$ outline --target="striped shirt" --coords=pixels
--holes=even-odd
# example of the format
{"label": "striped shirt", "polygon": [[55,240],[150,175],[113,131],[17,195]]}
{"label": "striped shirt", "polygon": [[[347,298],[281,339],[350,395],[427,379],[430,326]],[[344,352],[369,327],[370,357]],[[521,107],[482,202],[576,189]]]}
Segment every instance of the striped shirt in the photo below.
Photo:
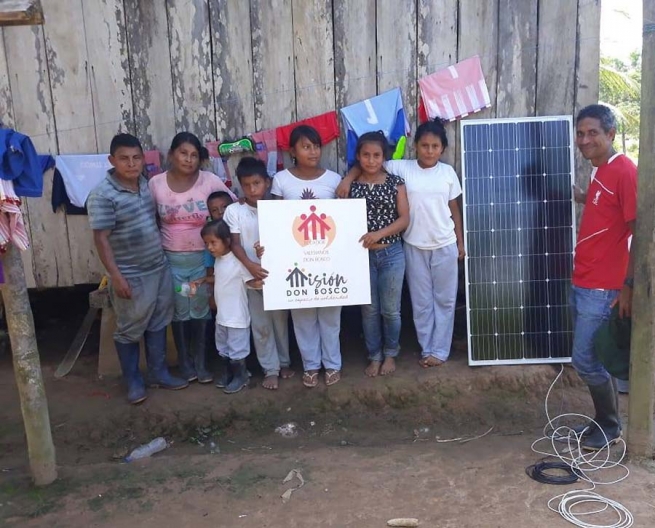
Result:
{"label": "striped shirt", "polygon": [[113,252],[116,265],[124,277],[137,277],[158,271],[167,265],[156,220],[156,208],[145,177],[140,177],[138,192],[124,188],[113,175],[113,168],[104,180],[95,187],[90,194],[87,203],[90,226],[94,230],[111,230],[108,239]]}

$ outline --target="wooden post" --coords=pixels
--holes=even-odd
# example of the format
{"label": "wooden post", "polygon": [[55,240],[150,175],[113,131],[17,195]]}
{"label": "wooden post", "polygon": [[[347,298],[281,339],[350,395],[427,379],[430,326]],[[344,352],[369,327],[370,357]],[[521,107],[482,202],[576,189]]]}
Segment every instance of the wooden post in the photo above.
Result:
{"label": "wooden post", "polygon": [[[633,456],[652,457],[655,451],[653,416],[655,408],[655,356],[654,349],[655,285],[655,77],[651,74],[642,76],[637,224],[635,240],[635,286],[632,310],[633,318],[631,349],[628,448]],[[644,33],[643,37],[642,72],[655,72],[655,0],[643,0]]]}
{"label": "wooden post", "polygon": [[22,412],[27,441],[30,466],[34,481],[37,486],[48,485],[56,479],[55,451],[52,439],[48,409],[35,334],[34,323],[27,290],[24,268],[19,251],[10,243],[3,259],[3,264],[6,283],[1,287],[6,309],[7,323],[13,355],[14,372],[20,398]]}

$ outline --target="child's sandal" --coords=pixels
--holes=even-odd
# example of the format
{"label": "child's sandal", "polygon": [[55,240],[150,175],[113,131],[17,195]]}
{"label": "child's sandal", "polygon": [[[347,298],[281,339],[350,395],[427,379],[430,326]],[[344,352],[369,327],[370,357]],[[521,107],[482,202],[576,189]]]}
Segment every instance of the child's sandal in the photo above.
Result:
{"label": "child's sandal", "polygon": [[303,385],[309,388],[313,388],[317,386],[318,384],[318,377],[319,373],[315,372],[311,373],[306,371],[303,375]]}
{"label": "child's sandal", "polygon": [[341,378],[339,370],[334,370],[330,369],[325,371],[325,382],[326,386],[330,386],[335,384],[340,381]]}

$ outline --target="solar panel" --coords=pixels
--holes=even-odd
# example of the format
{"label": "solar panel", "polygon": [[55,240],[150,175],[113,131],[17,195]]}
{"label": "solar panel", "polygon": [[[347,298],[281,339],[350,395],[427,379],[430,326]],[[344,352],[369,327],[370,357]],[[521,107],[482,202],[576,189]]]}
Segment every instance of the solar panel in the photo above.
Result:
{"label": "solar panel", "polygon": [[571,357],[572,327],[568,304],[575,239],[575,220],[572,186],[574,179],[573,125],[571,116],[462,121],[463,214],[466,250],[466,286],[469,358],[469,365],[484,365],[569,362]]}

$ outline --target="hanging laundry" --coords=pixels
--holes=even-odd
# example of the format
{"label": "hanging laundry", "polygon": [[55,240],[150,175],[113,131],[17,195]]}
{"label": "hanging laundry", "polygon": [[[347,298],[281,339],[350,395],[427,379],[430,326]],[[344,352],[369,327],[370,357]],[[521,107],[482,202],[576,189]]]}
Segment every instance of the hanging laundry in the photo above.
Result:
{"label": "hanging laundry", "polygon": [[217,141],[213,141],[205,144],[209,154],[210,171],[219,176],[224,183],[230,188],[232,187],[232,183],[226,158],[220,155],[219,148],[221,142]]}
{"label": "hanging laundry", "polygon": [[290,148],[290,136],[293,129],[300,125],[309,125],[316,129],[320,136],[323,146],[339,137],[340,133],[336,111],[331,111],[326,113],[310,118],[299,121],[276,129],[276,134],[277,148],[287,152]]}
{"label": "hanging laundry", "polygon": [[39,162],[41,166],[42,173],[45,174],[49,170],[55,167],[55,160],[53,156],[49,155],[38,155]]}
{"label": "hanging laundry", "polygon": [[12,180],[4,180],[0,179],[0,253],[5,253],[8,243],[13,243],[17,248],[23,251],[29,248],[29,240],[26,229],[24,224],[22,212],[20,208],[21,201],[14,191],[14,186]]}
{"label": "hanging laundry", "polygon": [[349,168],[355,161],[356,142],[359,136],[367,132],[382,131],[389,142],[393,146],[397,145],[402,137],[409,135],[411,130],[403,107],[401,90],[396,88],[371,98],[340,109],[346,133],[347,151],[346,156]]}
{"label": "hanging laundry", "polygon": [[423,122],[438,117],[451,121],[491,106],[490,96],[487,88],[479,57],[475,56],[424,77],[418,81],[421,99],[419,107],[419,120]]}
{"label": "hanging laundry", "polygon": [[68,215],[88,215],[87,211],[85,207],[79,207],[72,205],[68,196],[63,179],[59,170],[55,169],[53,176],[53,182],[51,200],[51,204],[54,214],[58,211],[61,206],[64,206],[65,213]]}
{"label": "hanging laundry", "polygon": [[106,176],[107,172],[111,167],[107,154],[95,154],[93,155],[62,155],[56,157],[56,166],[59,170],[64,182],[67,194],[72,204],[78,207],[84,207],[89,194],[93,188],[101,182]]}
{"label": "hanging laundry", "polygon": [[233,154],[245,153],[250,152],[254,152],[255,148],[252,140],[248,137],[243,137],[238,140],[232,141],[224,141],[219,143],[218,147],[218,151],[219,155],[223,157],[227,157]]}
{"label": "hanging laundry", "polygon": [[30,138],[12,129],[0,129],[0,179],[13,181],[14,192],[19,196],[34,197],[41,197],[43,190],[43,170],[38,156]]}
{"label": "hanging laundry", "polygon": [[270,130],[261,131],[250,135],[255,145],[255,149],[260,159],[266,163],[268,173],[271,177],[278,171],[283,169],[283,165],[278,162],[282,160],[282,155],[278,155],[278,151],[276,129],[268,129]]}
{"label": "hanging laundry", "polygon": [[161,165],[161,156],[159,150],[144,151],[144,161],[145,165],[144,170],[148,179],[149,179],[153,176],[162,172]]}

